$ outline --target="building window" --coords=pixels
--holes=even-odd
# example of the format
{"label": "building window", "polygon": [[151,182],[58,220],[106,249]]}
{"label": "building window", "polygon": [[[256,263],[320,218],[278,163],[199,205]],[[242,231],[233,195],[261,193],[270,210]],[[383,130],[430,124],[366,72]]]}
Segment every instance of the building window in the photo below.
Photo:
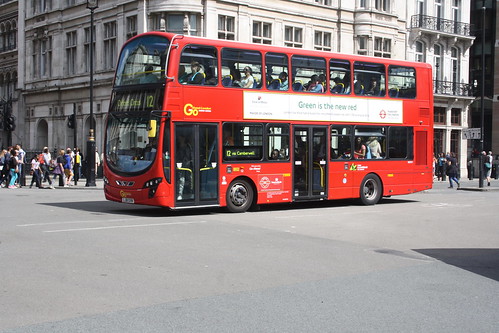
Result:
{"label": "building window", "polygon": [[[90,32],[90,28],[85,28],[84,32],[85,36],[84,45],[84,52],[85,56],[84,69],[87,74],[90,70],[90,39],[91,41]],[[93,57],[94,65],[95,63],[96,58],[95,45],[95,26],[93,29],[94,36],[93,51],[94,49]]]}
{"label": "building window", "polygon": [[137,29],[137,16],[131,16],[126,18],[126,23],[127,39],[129,39],[137,35],[138,30]]}
{"label": "building window", "polygon": [[315,31],[314,36],[314,47],[316,50],[331,51],[331,33],[319,31]]}
{"label": "building window", "polygon": [[435,44],[434,47],[434,76],[435,80],[441,80],[442,74],[441,76],[442,65],[441,67],[442,61],[442,53],[441,46],[437,44]]}
{"label": "building window", "polygon": [[368,36],[358,36],[357,41],[358,39],[358,45],[357,54],[362,55],[367,55],[368,53]]}
{"label": "building window", "polygon": [[419,41],[418,40],[415,44],[415,61],[420,62],[425,62],[425,46],[423,42]]}
{"label": "building window", "polygon": [[323,5],[330,6],[332,5],[332,0],[314,0],[315,2],[315,3]]}
{"label": "building window", "polygon": [[68,75],[72,75],[76,74],[77,60],[77,31],[73,31],[66,34],[66,55],[67,69],[67,73]]}
{"label": "building window", "polygon": [[375,9],[379,11],[388,12],[390,11],[390,0],[375,0]]}
{"label": "building window", "polygon": [[170,32],[187,35],[198,36],[198,18],[197,14],[185,13],[176,13],[172,14],[166,14],[166,30]]}
{"label": "building window", "polygon": [[359,6],[357,7],[364,9],[367,7],[366,4],[366,0],[359,0]]}
{"label": "building window", "polygon": [[451,131],[450,144],[450,151],[454,153],[456,153],[460,151],[460,145],[461,131],[457,130],[453,130]]}
{"label": "building window", "polygon": [[74,6],[76,4],[76,0],[67,0],[67,7]]}
{"label": "building window", "polygon": [[417,0],[417,14],[421,15],[425,15],[426,13],[426,0]]}
{"label": "building window", "polygon": [[461,109],[457,108],[452,108],[451,111],[451,125],[460,126],[461,124]]}
{"label": "building window", "polygon": [[445,152],[444,143],[444,130],[440,129],[435,129],[434,132],[434,151],[436,155],[441,153]]}
{"label": "building window", "polygon": [[459,58],[460,53],[458,48],[452,46],[451,51],[451,63],[452,77],[452,81],[454,84],[459,83],[460,73],[460,56]]}
{"label": "building window", "polygon": [[104,68],[109,69],[114,68],[117,55],[117,38],[116,29],[117,25],[116,22],[109,22],[104,24]]}
{"label": "building window", "polygon": [[253,21],[253,43],[268,44],[272,44],[272,24],[270,23],[261,22],[257,21]]}
{"label": "building window", "polygon": [[32,0],[31,4],[32,10],[33,15],[44,13],[49,11],[50,9],[51,11],[52,4],[52,0]]}
{"label": "building window", "polygon": [[285,46],[291,47],[295,47],[299,48],[303,47],[303,40],[302,36],[303,34],[303,29],[301,28],[294,27],[290,26],[286,26],[285,29]]}
{"label": "building window", "polygon": [[44,31],[39,31],[39,35],[43,36],[41,39],[34,40],[33,45],[33,77],[38,78],[42,78],[51,76],[52,47],[52,37],[48,36],[44,36]]}
{"label": "building window", "polygon": [[443,107],[435,107],[434,110],[434,123],[437,124],[445,125],[446,113],[446,109]]}
{"label": "building window", "polygon": [[374,56],[376,57],[391,58],[391,39],[376,37],[374,41]]}
{"label": "building window", "polygon": [[228,16],[224,15],[219,15],[218,18],[218,37],[219,39],[230,40],[235,40],[235,17]]}
{"label": "building window", "polygon": [[17,30],[16,23],[13,21],[8,21],[1,25],[0,28],[0,52],[16,49],[17,37]]}

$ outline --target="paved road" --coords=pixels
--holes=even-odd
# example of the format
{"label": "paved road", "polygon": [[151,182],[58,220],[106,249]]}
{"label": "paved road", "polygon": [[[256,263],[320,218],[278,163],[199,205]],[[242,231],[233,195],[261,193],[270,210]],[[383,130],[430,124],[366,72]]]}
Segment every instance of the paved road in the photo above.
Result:
{"label": "paved road", "polygon": [[[49,190],[27,189],[0,189],[2,216],[0,226],[0,332],[341,332],[496,332],[499,325],[499,220],[496,216],[499,191],[459,191],[448,189],[446,183],[441,182],[428,192],[386,199],[379,205],[368,207],[349,201],[293,205],[264,206],[259,212],[232,214],[219,210],[171,212],[160,208],[124,205],[105,201],[101,189],[82,186]],[[477,187],[479,181],[463,182],[465,188]]]}

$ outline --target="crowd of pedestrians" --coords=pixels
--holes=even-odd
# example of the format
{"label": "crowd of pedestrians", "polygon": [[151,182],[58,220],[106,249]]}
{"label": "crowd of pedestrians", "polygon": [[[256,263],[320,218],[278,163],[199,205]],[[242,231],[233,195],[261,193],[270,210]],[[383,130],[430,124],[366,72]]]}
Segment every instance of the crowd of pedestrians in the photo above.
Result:
{"label": "crowd of pedestrians", "polygon": [[[460,170],[455,153],[441,153],[434,157],[434,179],[438,181],[445,181],[447,176],[449,180],[449,188],[454,188],[453,184],[455,183],[459,189],[460,185],[459,181],[460,175]],[[483,150],[479,168],[482,168],[483,179],[487,181],[487,185],[490,186],[492,171],[495,167],[493,163],[493,156],[491,150],[487,153]],[[468,168],[469,178],[472,179],[473,169],[469,166],[473,166],[471,159],[468,163]]]}
{"label": "crowd of pedestrians", "polygon": [[15,189],[27,185],[29,176],[31,179],[30,188],[48,188],[53,189],[57,179],[59,186],[70,187],[77,183],[81,176],[82,166],[82,156],[79,148],[72,149],[67,147],[66,151],[62,149],[57,152],[55,150],[53,155],[47,146],[41,152],[32,154],[32,156],[27,156],[27,153],[22,149],[21,145],[16,145],[0,151],[0,185],[2,188]]}

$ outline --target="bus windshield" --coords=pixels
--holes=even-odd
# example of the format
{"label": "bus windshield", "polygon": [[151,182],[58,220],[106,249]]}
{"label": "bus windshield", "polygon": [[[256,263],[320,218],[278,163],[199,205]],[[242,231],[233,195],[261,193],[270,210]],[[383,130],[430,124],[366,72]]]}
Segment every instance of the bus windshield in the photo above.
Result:
{"label": "bus windshield", "polygon": [[166,56],[170,41],[166,38],[158,36],[147,36],[134,39],[125,45],[121,53],[116,73],[115,87],[133,85],[146,84],[163,83],[165,78],[166,68]]}
{"label": "bus windshield", "polygon": [[128,114],[117,114],[110,113],[107,129],[106,155],[107,163],[114,171],[122,173],[135,173],[140,172],[150,167],[156,157],[157,147],[157,134],[159,130],[159,121],[150,121],[151,117],[145,113],[138,115],[131,116]]}

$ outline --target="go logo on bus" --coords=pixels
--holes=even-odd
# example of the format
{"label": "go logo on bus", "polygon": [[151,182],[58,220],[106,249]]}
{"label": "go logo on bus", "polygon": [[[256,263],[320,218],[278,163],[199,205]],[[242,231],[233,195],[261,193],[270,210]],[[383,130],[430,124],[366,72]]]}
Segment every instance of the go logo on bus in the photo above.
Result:
{"label": "go logo on bus", "polygon": [[198,116],[199,112],[199,108],[195,107],[191,104],[185,104],[184,109],[184,114],[187,116]]}
{"label": "go logo on bus", "polygon": [[209,113],[212,111],[211,107],[205,107],[193,106],[193,105],[189,103],[184,105],[184,114],[187,116],[198,116],[200,112]]}

